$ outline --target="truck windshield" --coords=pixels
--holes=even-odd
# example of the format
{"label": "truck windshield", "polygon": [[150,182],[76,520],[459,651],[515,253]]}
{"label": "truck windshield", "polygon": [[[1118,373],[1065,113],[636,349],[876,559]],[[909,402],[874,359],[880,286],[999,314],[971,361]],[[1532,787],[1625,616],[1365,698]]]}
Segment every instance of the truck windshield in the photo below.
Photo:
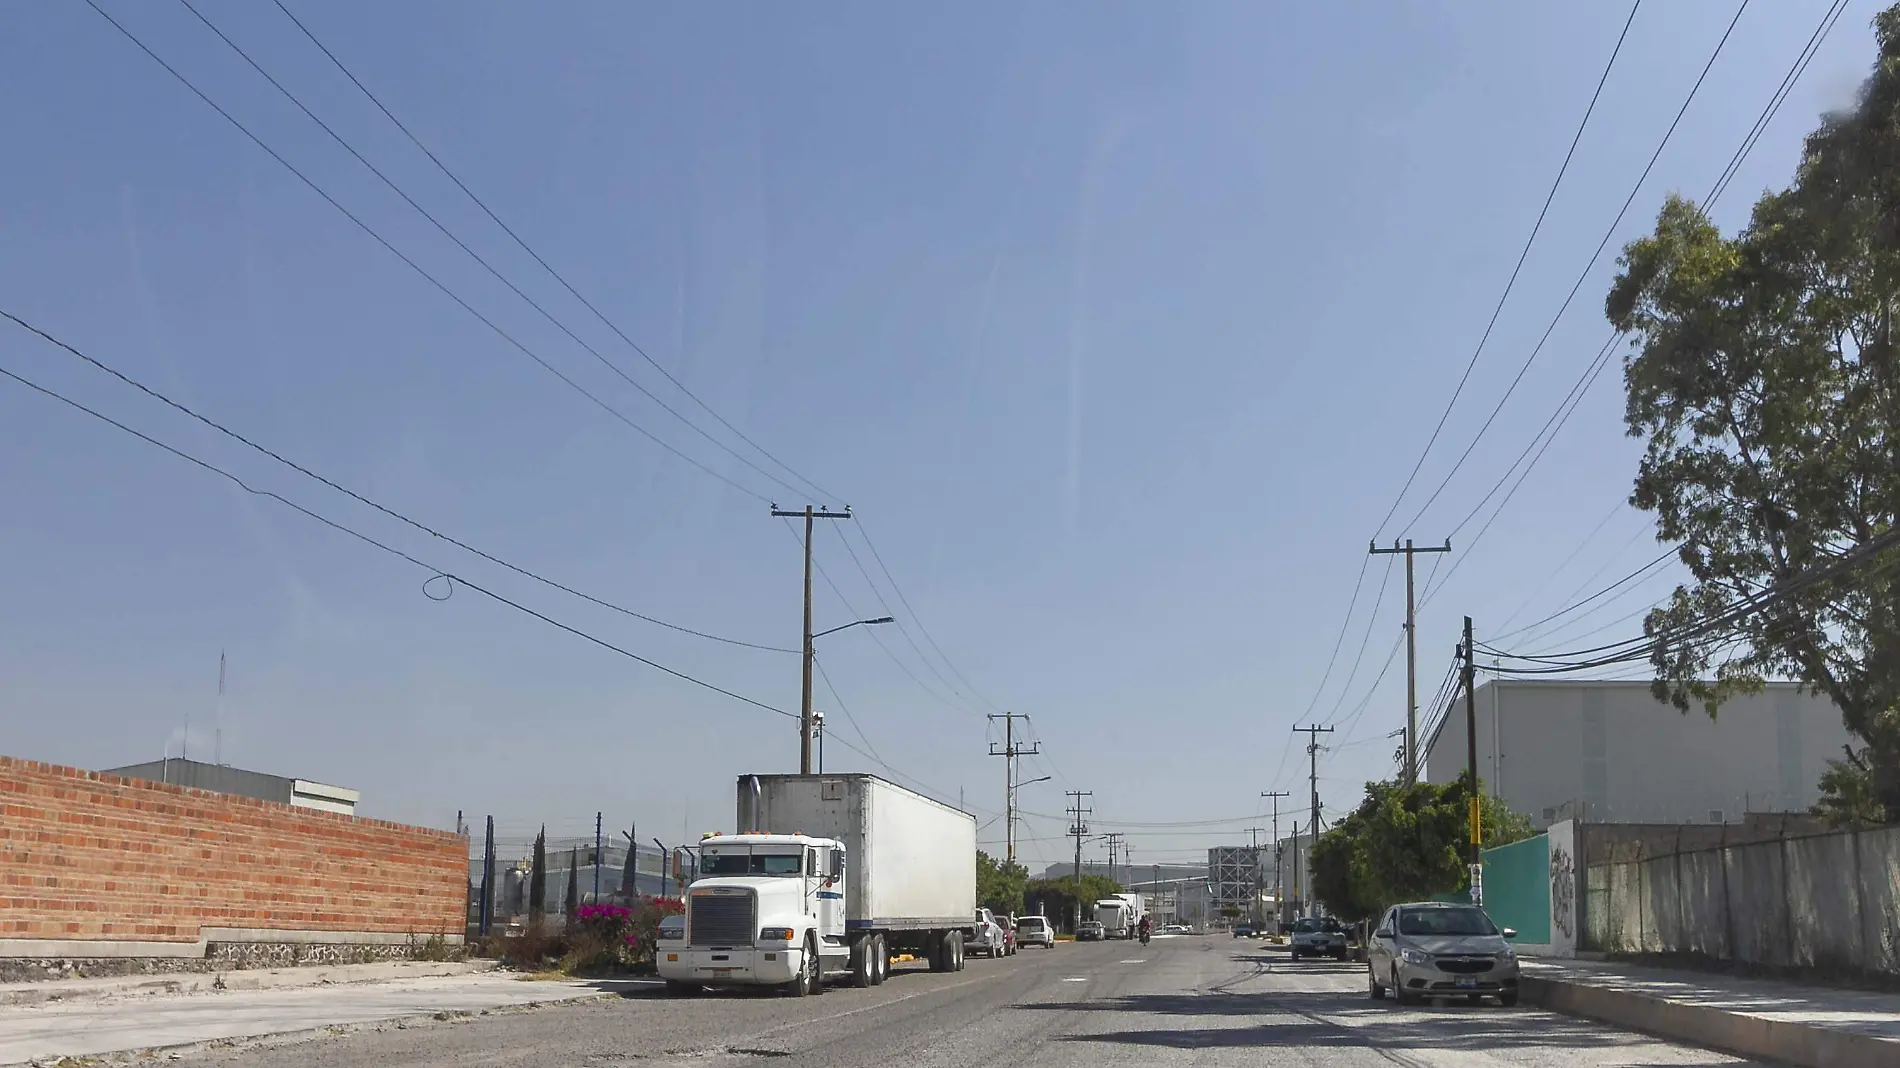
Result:
{"label": "truck windshield", "polygon": [[796,876],[800,874],[801,858],[800,854],[703,854],[699,873],[706,877],[723,877],[753,875],[780,876]]}

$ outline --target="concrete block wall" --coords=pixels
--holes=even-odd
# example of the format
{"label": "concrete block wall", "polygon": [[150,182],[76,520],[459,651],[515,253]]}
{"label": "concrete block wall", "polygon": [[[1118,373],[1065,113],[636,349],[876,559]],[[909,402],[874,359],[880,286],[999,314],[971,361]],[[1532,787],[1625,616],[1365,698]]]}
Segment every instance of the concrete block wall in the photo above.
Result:
{"label": "concrete block wall", "polygon": [[1594,865],[1586,871],[1587,948],[1617,953],[1690,954],[1780,968],[1811,969],[1830,974],[1860,972],[1900,975],[1900,827],[1805,836]]}
{"label": "concrete block wall", "polygon": [[211,942],[376,943],[464,930],[468,840],[453,833],[323,812],[0,756],[0,955],[26,956],[43,943],[51,956],[125,956],[144,947],[162,955],[180,955]]}

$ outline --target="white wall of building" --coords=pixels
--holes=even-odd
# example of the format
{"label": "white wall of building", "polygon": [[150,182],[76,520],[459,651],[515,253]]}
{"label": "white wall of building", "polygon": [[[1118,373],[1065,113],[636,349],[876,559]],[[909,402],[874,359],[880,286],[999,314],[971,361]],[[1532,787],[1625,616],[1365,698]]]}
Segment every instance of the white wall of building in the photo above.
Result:
{"label": "white wall of building", "polygon": [[[1768,684],[1761,693],[1729,699],[1713,720],[1696,707],[1685,714],[1654,698],[1645,682],[1560,682],[1495,680],[1480,686],[1475,696],[1479,769],[1486,788],[1541,827],[1579,813],[1592,822],[1661,823],[1739,821],[1746,812],[1804,811],[1818,799],[1818,781],[1829,759],[1838,759],[1849,739],[1838,710],[1827,697],[1805,692],[1793,684]],[[1467,763],[1466,713],[1460,694],[1436,734],[1427,740],[1426,779],[1439,783],[1455,780]]]}

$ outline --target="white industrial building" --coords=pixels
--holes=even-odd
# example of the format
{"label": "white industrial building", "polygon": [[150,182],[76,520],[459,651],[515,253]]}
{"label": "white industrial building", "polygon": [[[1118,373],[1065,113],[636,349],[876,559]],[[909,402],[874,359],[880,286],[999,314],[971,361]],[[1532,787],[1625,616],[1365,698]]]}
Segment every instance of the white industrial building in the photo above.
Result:
{"label": "white industrial building", "polygon": [[[1572,816],[1599,823],[1725,823],[1742,821],[1747,813],[1804,812],[1818,799],[1820,775],[1850,740],[1838,708],[1827,698],[1792,683],[1767,683],[1760,693],[1729,698],[1712,720],[1698,705],[1685,714],[1654,698],[1647,682],[1493,680],[1475,692],[1478,773],[1487,790],[1541,827]],[[1453,782],[1468,764],[1467,704],[1460,693],[1426,740],[1425,777],[1433,783]]]}

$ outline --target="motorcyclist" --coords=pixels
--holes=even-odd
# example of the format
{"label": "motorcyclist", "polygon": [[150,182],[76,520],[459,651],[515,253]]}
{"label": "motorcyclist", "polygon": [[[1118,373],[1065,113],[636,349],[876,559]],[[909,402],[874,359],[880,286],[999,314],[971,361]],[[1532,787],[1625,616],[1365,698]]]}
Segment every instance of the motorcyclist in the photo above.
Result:
{"label": "motorcyclist", "polygon": [[1151,919],[1145,915],[1140,922],[1139,929],[1139,934],[1140,940],[1144,945],[1149,941],[1151,933]]}

